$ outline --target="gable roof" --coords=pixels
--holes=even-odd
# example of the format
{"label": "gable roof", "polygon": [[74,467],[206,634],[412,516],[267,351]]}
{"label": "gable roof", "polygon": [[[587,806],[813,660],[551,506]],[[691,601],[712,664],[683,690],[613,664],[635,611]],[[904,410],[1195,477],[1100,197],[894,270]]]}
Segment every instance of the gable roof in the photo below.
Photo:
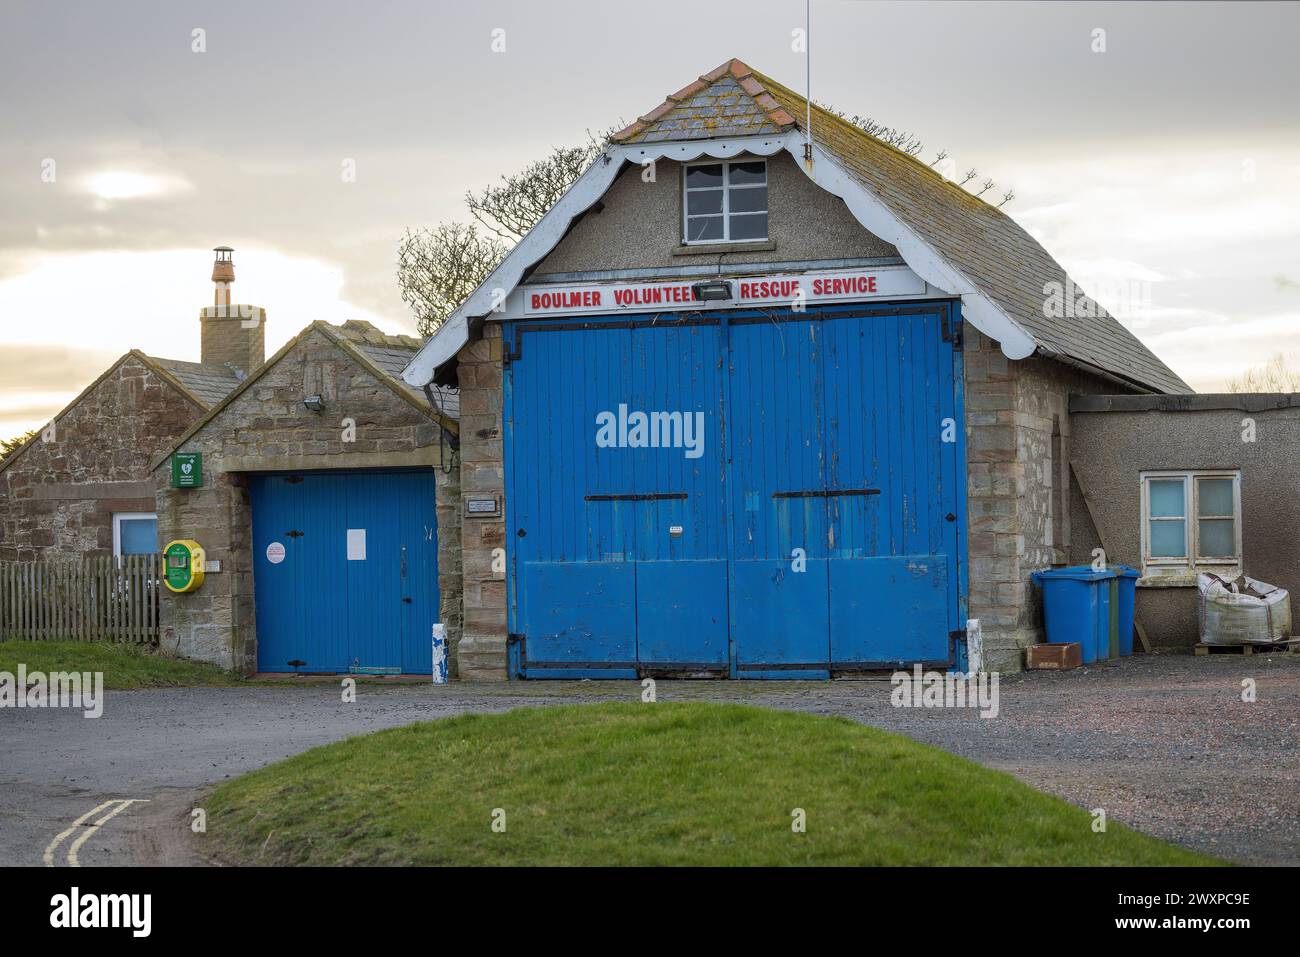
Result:
{"label": "gable roof", "polygon": [[[51,418],[51,422],[56,423],[67,415],[125,363],[133,359],[155,372],[160,379],[197,407],[195,411],[203,411],[213,404],[205,398],[206,394],[219,387],[216,383],[222,378],[219,370],[225,370],[233,379],[231,387],[238,382],[228,368],[170,360],[158,359],[133,348],[114,362],[70,402]],[[16,448],[6,457],[0,460],[0,472],[4,471],[26,451],[33,443],[40,439],[40,429],[36,434]],[[197,367],[193,370],[172,370],[169,365]]]}
{"label": "gable roof", "polygon": [[229,366],[222,364],[202,363],[148,356],[142,357],[166,378],[170,377],[174,384],[205,408],[210,408],[236,387],[241,382],[241,375]]}
{"label": "gable roof", "polygon": [[[1062,266],[1027,231],[999,209],[979,199],[917,159],[865,133],[855,125],[813,105],[812,138],[841,159],[847,169],[950,262],[954,264],[1037,341],[1042,353],[1081,361],[1163,393],[1187,393],[1195,391],[1106,310],[1096,304],[1081,313],[1097,318],[1051,317],[1044,312],[1045,286],[1058,283],[1063,290],[1074,285]],[[796,109],[807,101],[770,78],[755,74],[777,102]]]}
{"label": "gable roof", "polygon": [[734,58],[670,96],[661,105],[611,137],[614,142],[632,143],[775,134],[795,126],[795,119],[763,86],[750,69]]}
{"label": "gable roof", "polygon": [[155,470],[218,415],[273,368],[311,333],[318,332],[406,402],[427,415],[450,433],[458,434],[458,422],[442,408],[448,393],[430,385],[439,407],[431,406],[422,388],[410,386],[391,371],[400,361],[404,366],[418,351],[423,341],[412,337],[387,335],[370,323],[351,319],[339,327],[319,320],[312,323],[290,340],[252,374],[241,381],[238,386],[212,407],[169,447],[149,468]]}
{"label": "gable roof", "polygon": [[643,162],[656,156],[691,159],[701,155],[730,156],[743,149],[764,156],[785,148],[816,183],[842,198],[865,228],[897,246],[907,264],[938,288],[961,296],[967,320],[999,342],[1010,357],[1019,359],[1034,352],[1097,371],[1143,390],[1167,393],[1191,393],[1191,388],[1121,324],[1095,303],[1085,310],[1096,318],[1052,317],[1045,313],[1046,286],[1073,287],[1063,268],[1033,237],[1006,215],[916,159],[820,107],[812,106],[813,164],[802,163],[806,102],[802,96],[734,58],[668,97],[663,103],[611,137],[603,163],[598,160],[434,335],[403,376],[410,383],[426,381],[468,341],[469,322],[488,315],[486,290],[515,287],[527,270],[559,242],[572,219],[599,200],[624,162]]}
{"label": "gable roof", "polygon": [[[1162,393],[1194,391],[1119,322],[1099,306],[1087,311],[1097,318],[1053,318],[1044,314],[1045,285],[1054,283],[1067,290],[1072,284],[1064,269],[1034,238],[1001,210],[981,200],[914,157],[874,137],[852,123],[813,104],[812,140],[837,158],[854,178],[974,283],[1034,338],[1042,353],[1081,361]],[[686,139],[734,135],[728,119],[730,110],[760,111],[764,118],[762,132],[803,131],[807,99],[734,58],[665,100],[660,106],[611,138],[616,142],[635,143],[664,138]]]}
{"label": "gable roof", "polygon": [[[408,385],[401,377],[401,372],[423,345],[423,340],[410,336],[385,334],[371,323],[360,320],[348,320],[341,327],[320,323],[323,331],[349,350],[355,352],[376,375],[386,378],[387,384],[396,386],[408,393],[424,409],[429,408],[423,389]],[[459,396],[457,392],[430,385],[438,409],[452,419],[459,419]]]}

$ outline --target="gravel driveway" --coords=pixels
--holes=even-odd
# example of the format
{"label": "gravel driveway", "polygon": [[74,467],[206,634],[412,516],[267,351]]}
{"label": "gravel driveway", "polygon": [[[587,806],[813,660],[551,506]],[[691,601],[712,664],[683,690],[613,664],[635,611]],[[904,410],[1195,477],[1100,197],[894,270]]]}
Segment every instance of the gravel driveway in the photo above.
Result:
{"label": "gravel driveway", "polygon": [[[658,682],[658,700],[739,701],[770,707],[853,718],[965,756],[1087,808],[1105,808],[1109,818],[1188,847],[1244,863],[1300,864],[1300,656],[1165,655],[1131,658],[1069,673],[1034,673],[1006,678],[1001,684],[1000,716],[989,721],[970,710],[893,708],[888,680],[805,682]],[[356,704],[341,704],[337,684],[108,692],[103,718],[88,721],[75,711],[4,709],[0,716],[0,864],[39,865],[54,838],[69,833],[53,854],[54,864],[67,864],[67,849],[97,820],[113,815],[80,845],[79,864],[190,863],[200,859],[202,836],[192,836],[185,822],[207,788],[231,776],[347,735],[465,712],[605,700],[639,700],[639,683],[539,682],[490,685],[361,685]],[[1245,677],[1256,680],[1256,702],[1240,700]],[[134,799],[139,804],[105,806],[112,799]],[[71,832],[73,821],[104,807]]]}

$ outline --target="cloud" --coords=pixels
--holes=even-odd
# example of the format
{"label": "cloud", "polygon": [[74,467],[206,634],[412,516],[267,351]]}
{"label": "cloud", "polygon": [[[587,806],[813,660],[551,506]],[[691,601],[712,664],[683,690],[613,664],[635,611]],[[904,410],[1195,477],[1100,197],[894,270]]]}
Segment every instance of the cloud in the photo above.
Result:
{"label": "cloud", "polygon": [[[0,315],[13,318],[3,327],[4,347],[0,352],[0,429],[21,430],[44,422],[131,347],[153,355],[197,361],[200,357],[199,309],[212,303],[211,250],[175,249],[155,252],[103,252],[21,256],[0,284]],[[362,318],[389,332],[405,332],[398,324],[346,300],[343,270],[335,264],[251,245],[236,249],[235,301],[263,306],[267,311],[266,347],[268,356],[315,319],[337,323]],[[67,348],[66,342],[77,342],[81,348]]]}
{"label": "cloud", "polygon": [[1291,369],[1300,370],[1300,312],[1287,312],[1250,317],[1237,314],[1214,314],[1201,311],[1190,311],[1176,317],[1179,324],[1144,336],[1144,341],[1183,376],[1197,391],[1224,392],[1228,381],[1250,368],[1262,365],[1273,355],[1280,352],[1287,357]]}
{"label": "cloud", "polygon": [[64,392],[77,382],[88,383],[122,353],[108,350],[81,349],[59,344],[43,344],[39,345],[6,343],[0,353],[0,408],[16,393],[28,394],[36,392]]}
{"label": "cloud", "polygon": [[85,175],[81,181],[81,187],[99,199],[107,201],[147,198],[174,192],[193,190],[193,185],[180,176],[149,174],[124,170],[105,170]]}

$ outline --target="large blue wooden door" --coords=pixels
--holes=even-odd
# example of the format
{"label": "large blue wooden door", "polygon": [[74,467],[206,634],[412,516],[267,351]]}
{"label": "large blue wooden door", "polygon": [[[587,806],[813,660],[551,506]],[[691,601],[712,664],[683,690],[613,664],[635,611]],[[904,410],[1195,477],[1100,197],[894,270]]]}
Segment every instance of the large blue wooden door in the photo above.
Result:
{"label": "large blue wooden door", "polygon": [[[699,315],[524,322],[507,325],[505,403],[509,615],[513,673],[534,677],[628,677],[647,672],[724,671],[736,677],[807,678],[843,671],[950,662],[965,613],[961,568],[965,529],[957,307],[946,303]],[[701,423],[694,448],[634,439],[634,416],[659,414],[662,428],[672,428],[676,413]],[[598,441],[601,416],[615,419],[616,441]]]}
{"label": "large blue wooden door", "polygon": [[912,663],[938,664],[950,662],[950,633],[961,627],[957,621],[959,489],[952,335],[945,337],[945,311],[897,309],[866,313],[826,311],[822,326],[826,360],[825,401],[828,571],[831,662],[835,671],[883,668]]}
{"label": "large blue wooden door", "polygon": [[682,673],[726,671],[728,660],[726,505],[723,480],[723,377],[718,320],[655,323],[552,323],[515,326],[510,346],[519,356],[511,362],[508,384],[508,524],[512,548],[511,631],[523,635],[521,667],[532,677],[633,676],[643,671]]}
{"label": "large blue wooden door", "polygon": [[636,605],[635,544],[637,509],[634,461],[625,448],[596,445],[596,418],[629,403],[632,393],[631,330],[624,324],[615,328],[552,325],[533,331],[515,329],[520,358],[511,363],[510,416],[505,425],[511,449],[507,529],[512,538],[512,572],[517,586],[512,593],[512,631],[527,636],[523,650],[527,671],[535,677],[636,676]]}
{"label": "large blue wooden door", "polygon": [[718,320],[636,327],[632,332],[633,373],[630,408],[649,416],[648,444],[624,450],[633,460],[636,524],[635,536],[637,660],[643,672],[692,673],[726,671],[728,664],[728,578],[725,489],[723,479],[723,397],[725,374],[721,367],[721,335]]}
{"label": "large blue wooden door", "polygon": [[434,477],[432,473],[308,473],[251,477],[250,486],[259,671],[292,671],[292,660],[309,672],[375,671],[426,674],[431,671],[431,632],[439,614],[437,576]]}
{"label": "large blue wooden door", "polygon": [[767,314],[733,320],[730,332],[731,442],[733,451],[731,500],[734,566],[732,603],[736,677],[829,677],[825,432],[823,416],[824,347],[820,322],[807,320],[777,321]]}

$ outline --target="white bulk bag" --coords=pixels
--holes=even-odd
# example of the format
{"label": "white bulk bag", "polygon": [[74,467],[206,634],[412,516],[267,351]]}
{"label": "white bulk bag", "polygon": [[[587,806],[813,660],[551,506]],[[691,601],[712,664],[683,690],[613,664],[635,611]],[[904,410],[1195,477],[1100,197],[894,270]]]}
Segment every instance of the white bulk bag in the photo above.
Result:
{"label": "white bulk bag", "polygon": [[1291,630],[1291,617],[1289,594],[1285,589],[1244,576],[1228,581],[1210,573],[1198,573],[1200,642],[1207,644],[1223,645],[1266,644],[1288,641]]}

